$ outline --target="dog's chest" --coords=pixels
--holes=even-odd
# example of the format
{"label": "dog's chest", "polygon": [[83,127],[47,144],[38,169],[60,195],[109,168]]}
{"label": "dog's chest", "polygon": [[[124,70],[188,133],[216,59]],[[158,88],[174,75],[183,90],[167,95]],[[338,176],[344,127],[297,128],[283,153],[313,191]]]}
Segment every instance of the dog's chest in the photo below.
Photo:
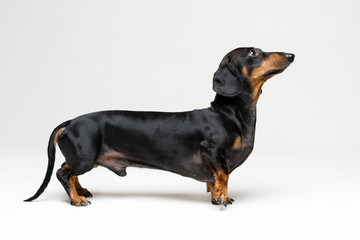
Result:
{"label": "dog's chest", "polygon": [[244,162],[252,152],[254,145],[254,135],[253,133],[249,133],[242,136],[236,136],[233,142],[233,143],[232,147],[225,152],[226,160],[229,167],[230,172],[231,172],[236,168],[243,164]]}

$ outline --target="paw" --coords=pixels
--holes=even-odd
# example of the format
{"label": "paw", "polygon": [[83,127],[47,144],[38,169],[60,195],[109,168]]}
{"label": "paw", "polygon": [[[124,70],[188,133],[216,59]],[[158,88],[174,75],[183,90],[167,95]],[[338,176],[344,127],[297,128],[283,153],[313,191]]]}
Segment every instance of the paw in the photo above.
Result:
{"label": "paw", "polygon": [[87,200],[84,196],[79,196],[79,198],[77,199],[72,199],[71,201],[71,205],[74,206],[86,206],[91,204],[91,202]]}
{"label": "paw", "polygon": [[92,197],[93,197],[93,196],[90,191],[89,192],[86,188],[82,188],[84,189],[78,190],[78,195],[80,196],[84,196],[85,198]]}
{"label": "paw", "polygon": [[226,197],[220,197],[218,198],[213,198],[211,201],[213,205],[224,205],[226,207],[227,205],[231,205],[234,201],[232,198]]}

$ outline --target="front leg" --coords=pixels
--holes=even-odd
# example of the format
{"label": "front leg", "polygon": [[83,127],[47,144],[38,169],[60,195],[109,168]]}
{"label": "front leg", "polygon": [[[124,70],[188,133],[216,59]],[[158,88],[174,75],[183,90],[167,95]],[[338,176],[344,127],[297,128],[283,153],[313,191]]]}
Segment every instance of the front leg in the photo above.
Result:
{"label": "front leg", "polygon": [[233,204],[231,203],[235,201],[234,200],[228,197],[228,183],[229,175],[221,171],[219,171],[214,173],[215,180],[215,184],[209,183],[207,183],[207,188],[211,193],[211,202],[215,205],[224,205],[225,207],[229,204]]}
{"label": "front leg", "polygon": [[226,160],[224,159],[223,154],[219,153],[214,146],[215,144],[211,144],[206,141],[201,142],[202,151],[202,155],[204,160],[212,171],[214,175],[214,183],[207,183],[207,191],[211,193],[211,202],[216,205],[224,205],[225,207],[229,204],[231,204],[234,200],[228,197],[228,187],[229,171]]}
{"label": "front leg", "polygon": [[214,187],[214,183],[209,183],[208,181],[207,186],[207,192],[212,192]]}

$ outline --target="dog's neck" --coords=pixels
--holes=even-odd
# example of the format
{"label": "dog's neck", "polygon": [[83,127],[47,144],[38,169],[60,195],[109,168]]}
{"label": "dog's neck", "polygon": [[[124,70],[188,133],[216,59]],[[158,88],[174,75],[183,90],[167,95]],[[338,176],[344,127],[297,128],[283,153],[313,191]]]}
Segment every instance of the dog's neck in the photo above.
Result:
{"label": "dog's neck", "polygon": [[236,123],[243,134],[249,133],[250,134],[254,134],[255,129],[256,117],[256,102],[254,102],[252,95],[244,92],[234,97],[227,97],[216,94],[215,99],[211,104],[211,107],[215,110],[221,113],[237,120]]}

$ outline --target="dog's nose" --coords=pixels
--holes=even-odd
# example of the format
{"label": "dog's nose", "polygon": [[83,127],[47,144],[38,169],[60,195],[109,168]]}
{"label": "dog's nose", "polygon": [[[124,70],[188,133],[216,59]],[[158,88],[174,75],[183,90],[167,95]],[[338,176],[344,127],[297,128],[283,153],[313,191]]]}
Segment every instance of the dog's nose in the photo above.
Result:
{"label": "dog's nose", "polygon": [[295,55],[290,53],[285,53],[285,57],[288,61],[293,62],[295,57]]}

